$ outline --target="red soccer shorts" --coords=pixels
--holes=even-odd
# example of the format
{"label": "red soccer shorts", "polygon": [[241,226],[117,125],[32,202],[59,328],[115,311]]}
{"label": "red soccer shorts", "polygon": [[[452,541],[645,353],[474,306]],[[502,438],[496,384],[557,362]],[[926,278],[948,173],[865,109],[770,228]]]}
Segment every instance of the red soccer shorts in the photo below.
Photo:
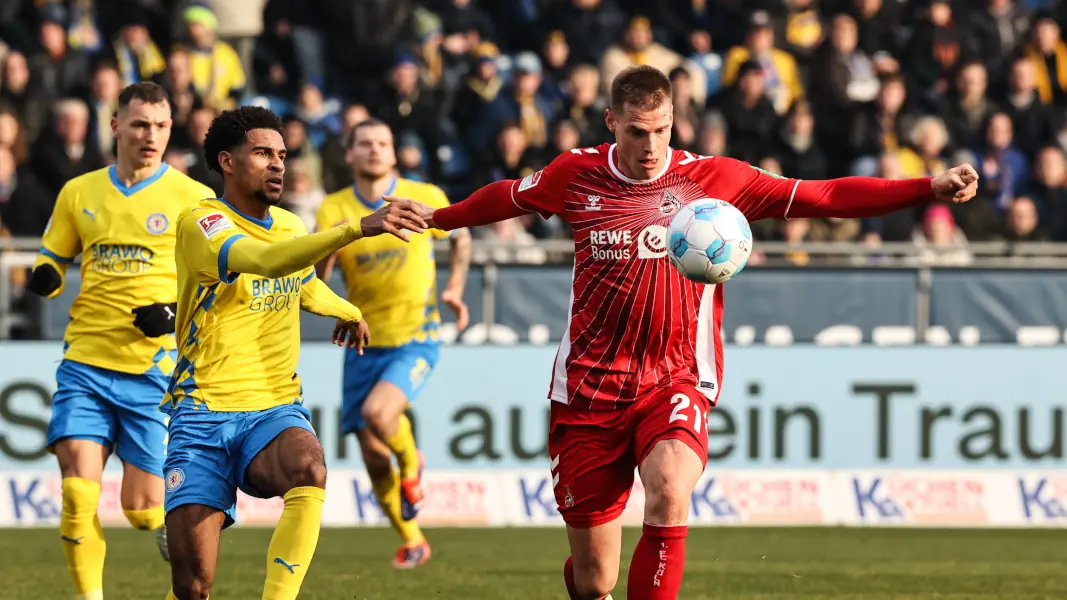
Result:
{"label": "red soccer shorts", "polygon": [[706,429],[709,400],[696,387],[689,385],[676,385],[667,389],[647,394],[636,402],[612,411],[590,411],[555,402],[551,405],[549,441],[548,445],[554,493],[561,514],[568,525],[578,528],[591,528],[617,519],[624,510],[633,486],[635,469],[661,439],[679,439],[695,451],[706,467],[708,442]]}

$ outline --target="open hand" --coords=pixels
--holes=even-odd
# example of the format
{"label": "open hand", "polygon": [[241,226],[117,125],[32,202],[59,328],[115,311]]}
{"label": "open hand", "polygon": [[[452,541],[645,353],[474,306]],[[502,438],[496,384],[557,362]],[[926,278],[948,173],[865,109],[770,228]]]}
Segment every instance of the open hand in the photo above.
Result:
{"label": "open hand", "polygon": [[354,348],[357,350],[358,354],[362,355],[364,347],[368,345],[370,340],[370,330],[364,318],[356,322],[339,319],[337,320],[333,334],[333,343],[341,347]]}
{"label": "open hand", "polygon": [[427,227],[427,223],[421,216],[421,204],[408,200],[388,203],[373,213],[361,219],[360,224],[363,237],[372,237],[386,233],[391,234],[406,242],[410,240],[410,232],[423,233]]}
{"label": "open hand", "polygon": [[456,324],[457,330],[461,331],[465,329],[469,323],[469,310],[462,298],[462,292],[455,290],[447,289],[441,294],[441,299],[455,314],[457,319]]}
{"label": "open hand", "polygon": [[969,201],[976,195],[979,176],[974,167],[968,164],[964,164],[953,168],[933,178],[931,185],[934,194],[940,201],[962,203]]}
{"label": "open hand", "polygon": [[434,208],[417,201],[398,197],[386,196],[382,199],[389,205],[394,205],[401,206],[416,213],[422,221],[429,228],[436,228],[433,218]]}

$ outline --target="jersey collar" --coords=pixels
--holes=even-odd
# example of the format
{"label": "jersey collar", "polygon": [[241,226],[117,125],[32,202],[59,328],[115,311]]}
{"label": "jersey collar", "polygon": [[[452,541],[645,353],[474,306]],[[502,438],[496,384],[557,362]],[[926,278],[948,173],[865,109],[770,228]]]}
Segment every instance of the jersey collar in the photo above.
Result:
{"label": "jersey collar", "polygon": [[267,230],[271,229],[274,223],[273,215],[268,211],[268,217],[265,219],[259,219],[245,214],[239,210],[223,198],[216,198],[221,202],[227,206],[232,211],[239,216],[246,220]]}
{"label": "jersey collar", "polygon": [[[362,197],[357,188],[356,184],[352,184],[352,190],[354,195],[358,201],[368,208],[375,211],[384,206],[385,202],[381,197],[372,202]],[[389,196],[394,193],[397,186],[398,178],[394,176],[390,185],[390,186],[383,196]]]}
{"label": "jersey collar", "polygon": [[616,148],[616,144],[611,144],[608,153],[608,165],[613,175],[617,178],[629,184],[634,184],[638,185],[651,183],[657,180],[667,173],[671,166],[673,155],[673,149],[668,147],[665,164],[660,172],[651,178],[642,180],[633,179],[623,174],[616,164],[617,155]]}
{"label": "jersey collar", "polygon": [[114,187],[125,196],[128,197],[144,189],[161,178],[166,171],[168,170],[169,166],[166,162],[162,162],[156,172],[147,178],[138,182],[133,185],[128,187],[124,185],[117,175],[117,169],[115,164],[109,165],[108,170],[109,178]]}

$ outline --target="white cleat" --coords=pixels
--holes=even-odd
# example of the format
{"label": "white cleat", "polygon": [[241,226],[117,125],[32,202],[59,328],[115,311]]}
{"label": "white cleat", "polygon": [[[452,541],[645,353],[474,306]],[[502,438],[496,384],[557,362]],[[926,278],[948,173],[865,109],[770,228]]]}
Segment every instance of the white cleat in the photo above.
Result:
{"label": "white cleat", "polygon": [[169,563],[170,561],[166,525],[155,530],[156,539],[158,548],[163,560]]}

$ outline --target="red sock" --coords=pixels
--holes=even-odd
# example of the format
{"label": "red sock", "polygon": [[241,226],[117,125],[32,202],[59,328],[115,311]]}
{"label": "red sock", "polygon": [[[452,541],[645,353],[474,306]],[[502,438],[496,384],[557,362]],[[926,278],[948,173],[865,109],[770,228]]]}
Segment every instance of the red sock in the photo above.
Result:
{"label": "red sock", "polygon": [[628,576],[627,599],[632,600],[676,600],[680,589],[684,570],[687,526],[657,526],[645,524],[643,528],[643,534],[634,552]]}

